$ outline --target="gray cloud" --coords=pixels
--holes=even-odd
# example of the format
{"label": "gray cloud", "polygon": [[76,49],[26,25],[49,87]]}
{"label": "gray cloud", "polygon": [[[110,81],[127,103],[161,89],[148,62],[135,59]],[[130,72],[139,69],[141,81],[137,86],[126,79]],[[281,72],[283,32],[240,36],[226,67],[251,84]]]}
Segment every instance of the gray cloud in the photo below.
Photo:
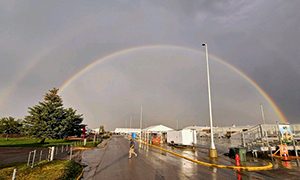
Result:
{"label": "gray cloud", "polygon": [[[299,78],[299,62],[300,52],[298,47],[300,27],[298,20],[300,16],[298,9],[300,2],[296,1],[287,2],[283,1],[205,1],[128,1],[86,1],[0,1],[0,69],[0,95],[2,106],[0,110],[0,115],[22,116],[27,112],[27,107],[35,104],[46,90],[54,86],[59,86],[76,72],[95,60],[117,51],[135,46],[158,44],[170,44],[201,49],[201,42],[206,41],[209,45],[209,51],[239,68],[256,81],[279,105],[292,123],[298,122],[300,101],[299,96],[300,85],[296,82]],[[105,116],[120,120],[122,116],[114,117],[113,113]],[[250,117],[249,113],[235,112],[241,116]],[[190,106],[191,112],[197,109],[197,103]],[[164,93],[164,88],[157,90],[156,94]],[[185,91],[178,89],[178,94],[184,95]],[[178,81],[168,77],[167,82]],[[191,119],[199,118],[199,115],[192,115]],[[84,109],[92,114],[92,110],[86,108]],[[148,66],[146,62],[143,66]]]}

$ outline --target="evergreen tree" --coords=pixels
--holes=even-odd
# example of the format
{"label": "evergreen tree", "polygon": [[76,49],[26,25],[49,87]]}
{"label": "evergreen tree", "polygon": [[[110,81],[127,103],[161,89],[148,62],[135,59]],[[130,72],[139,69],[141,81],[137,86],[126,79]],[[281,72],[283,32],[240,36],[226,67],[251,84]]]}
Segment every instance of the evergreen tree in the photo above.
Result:
{"label": "evergreen tree", "polygon": [[61,98],[58,94],[58,88],[54,88],[48,91],[44,97],[44,101],[40,102],[36,105],[32,107],[29,107],[29,112],[28,110],[29,115],[25,117],[24,123],[26,126],[27,134],[38,138],[42,138],[41,142],[45,142],[45,138],[50,138],[57,139],[62,138],[69,135],[77,135],[80,130],[80,124],[83,120],[82,115],[77,115],[75,110],[71,108],[67,109],[64,109],[63,102]]}
{"label": "evergreen tree", "polygon": [[82,132],[81,131],[82,126],[80,125],[83,120],[82,115],[80,115],[76,114],[76,110],[75,110],[71,108],[67,108],[69,109],[65,109],[64,114],[64,118],[62,122],[63,132],[63,137],[70,136],[80,136]]}
{"label": "evergreen tree", "polygon": [[20,121],[21,120],[15,120],[15,118],[11,117],[5,117],[0,119],[0,133],[3,134],[8,134],[6,135],[13,134],[21,134],[22,130],[22,125]]}

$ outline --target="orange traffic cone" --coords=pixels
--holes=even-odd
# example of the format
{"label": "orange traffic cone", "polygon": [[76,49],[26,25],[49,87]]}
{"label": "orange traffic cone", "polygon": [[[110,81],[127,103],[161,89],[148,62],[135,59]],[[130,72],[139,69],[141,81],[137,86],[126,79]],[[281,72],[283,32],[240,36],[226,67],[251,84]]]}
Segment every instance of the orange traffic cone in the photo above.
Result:
{"label": "orange traffic cone", "polygon": [[286,161],[288,160],[288,158],[287,154],[284,154],[283,156],[283,160]]}

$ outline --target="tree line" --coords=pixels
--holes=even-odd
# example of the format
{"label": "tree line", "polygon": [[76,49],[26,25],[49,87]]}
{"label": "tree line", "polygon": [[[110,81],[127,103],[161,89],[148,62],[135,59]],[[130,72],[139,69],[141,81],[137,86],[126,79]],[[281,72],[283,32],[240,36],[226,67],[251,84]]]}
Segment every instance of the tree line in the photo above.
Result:
{"label": "tree line", "polygon": [[32,107],[28,107],[28,115],[22,120],[11,117],[4,117],[0,119],[0,133],[8,135],[11,134],[20,134],[29,136],[37,138],[41,138],[42,144],[46,138],[56,139],[60,139],[69,136],[81,136],[81,131],[83,118],[83,114],[77,114],[77,111],[72,108],[64,108],[62,98],[58,94],[59,89],[53,88],[47,92],[44,96],[43,101],[41,101],[37,104]]}

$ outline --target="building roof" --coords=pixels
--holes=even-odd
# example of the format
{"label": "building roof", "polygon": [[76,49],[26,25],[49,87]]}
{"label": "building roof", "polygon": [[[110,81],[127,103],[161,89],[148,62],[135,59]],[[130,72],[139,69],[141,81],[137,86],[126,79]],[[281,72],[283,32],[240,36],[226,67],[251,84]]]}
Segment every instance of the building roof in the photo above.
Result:
{"label": "building roof", "polygon": [[[252,127],[253,126],[237,126],[233,125],[235,126],[231,126],[217,127],[215,126],[213,127],[214,131],[218,131],[233,130],[237,131],[245,129],[248,129]],[[186,129],[193,129],[198,131],[209,130],[210,130],[210,126],[190,126],[183,128]]]}
{"label": "building roof", "polygon": [[116,128],[114,132],[117,133],[140,133],[141,130],[137,128]]}
{"label": "building roof", "polygon": [[144,129],[143,130],[143,131],[150,132],[166,132],[172,130],[173,130],[173,129],[163,125],[154,125],[156,126],[151,126]]}

